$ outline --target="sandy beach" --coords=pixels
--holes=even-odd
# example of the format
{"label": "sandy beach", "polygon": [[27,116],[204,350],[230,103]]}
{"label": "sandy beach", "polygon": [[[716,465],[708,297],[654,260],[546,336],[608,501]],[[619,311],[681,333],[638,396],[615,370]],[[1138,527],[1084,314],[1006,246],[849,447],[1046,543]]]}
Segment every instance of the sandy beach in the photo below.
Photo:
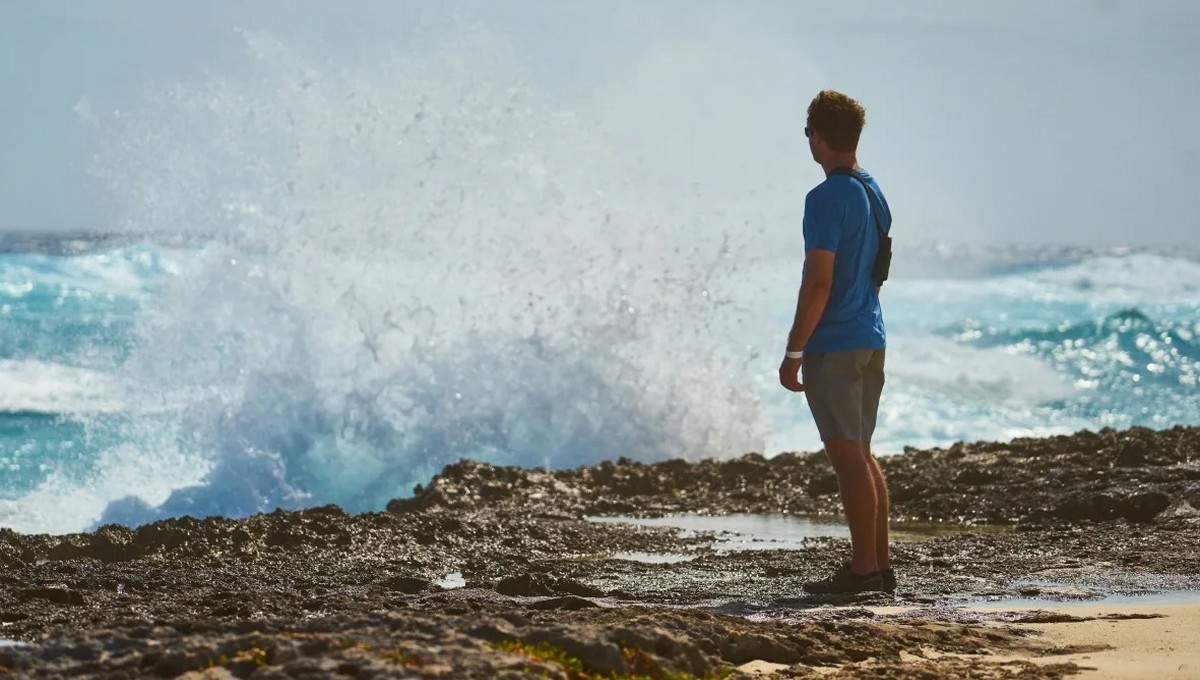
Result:
{"label": "sandy beach", "polygon": [[936,678],[1195,677],[1200,553],[1200,429],[1180,427],[1165,431],[1127,430],[909,451],[882,461],[893,488],[899,591],[834,598],[806,596],[800,586],[843,560],[848,542],[838,531],[836,486],[819,452],[647,464],[624,460],[552,472],[461,462],[383,512],[351,515],[331,506],[238,519],[184,517],[138,527],[104,526],[91,533],[51,536],[0,531],[0,636],[22,643],[0,647],[0,666],[17,677],[402,678],[714,678],[734,676]]}
{"label": "sandy beach", "polygon": [[[985,624],[1001,629],[1021,631],[1047,644],[1015,653],[966,654],[944,653],[928,648],[901,651],[899,655],[900,663],[915,671],[962,664],[971,669],[961,671],[976,677],[1003,677],[1012,673],[1036,676],[1046,666],[1051,676],[1060,673],[1098,680],[1124,680],[1132,678],[1182,680],[1200,677],[1200,651],[1196,644],[1200,621],[1200,603],[1191,598],[1187,604],[1153,603],[1098,604],[1026,608],[992,607],[982,608],[967,606],[964,610],[992,616],[999,612],[1022,615],[1034,621],[1020,623],[990,622]],[[816,667],[811,670],[826,677],[889,677],[896,672],[894,664],[873,659],[841,666]],[[738,666],[738,673],[752,677],[794,676],[789,665],[757,660]],[[950,668],[941,668],[949,678]]]}
{"label": "sandy beach", "polygon": [[[1093,651],[1083,651],[1058,657],[1055,661],[1075,663],[1083,670],[1082,677],[1109,680],[1132,678],[1152,678],[1166,680],[1180,680],[1200,677],[1200,603],[1193,598],[1188,604],[1153,603],[1149,604],[1101,604],[1054,608],[1043,610],[1084,620],[1049,623],[1020,624],[1020,628],[1043,635],[1052,644],[1065,648],[1098,648]],[[1037,663],[1039,659],[1026,656],[1021,658]]]}

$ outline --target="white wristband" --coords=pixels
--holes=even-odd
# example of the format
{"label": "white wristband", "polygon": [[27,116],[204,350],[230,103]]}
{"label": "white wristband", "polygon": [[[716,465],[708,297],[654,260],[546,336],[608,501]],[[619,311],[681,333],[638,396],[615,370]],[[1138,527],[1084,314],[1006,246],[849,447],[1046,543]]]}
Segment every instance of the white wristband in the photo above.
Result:
{"label": "white wristband", "polygon": [[803,351],[785,351],[785,357],[789,359],[801,359],[803,356]]}

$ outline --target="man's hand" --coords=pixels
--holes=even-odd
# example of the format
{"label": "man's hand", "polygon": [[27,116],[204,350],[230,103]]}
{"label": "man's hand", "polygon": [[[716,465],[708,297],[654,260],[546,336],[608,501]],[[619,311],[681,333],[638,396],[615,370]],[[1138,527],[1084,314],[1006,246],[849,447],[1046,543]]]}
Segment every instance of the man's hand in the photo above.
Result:
{"label": "man's hand", "polygon": [[799,378],[799,374],[802,364],[803,358],[797,358],[793,359],[784,357],[779,369],[780,384],[788,390],[794,392],[804,392],[804,387]]}

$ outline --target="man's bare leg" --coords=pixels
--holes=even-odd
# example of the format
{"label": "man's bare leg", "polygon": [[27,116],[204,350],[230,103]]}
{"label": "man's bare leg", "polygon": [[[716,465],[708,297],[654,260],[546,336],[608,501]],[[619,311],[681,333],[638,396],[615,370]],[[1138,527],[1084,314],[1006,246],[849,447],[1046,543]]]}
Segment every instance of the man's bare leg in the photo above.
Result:
{"label": "man's bare leg", "polygon": [[864,444],[864,454],[871,472],[876,494],[875,537],[877,567],[880,570],[890,569],[889,524],[889,494],[886,481],[878,462],[871,453],[869,442]]}
{"label": "man's bare leg", "polygon": [[825,449],[837,475],[840,493],[850,531],[852,547],[852,571],[863,576],[878,571],[876,530],[878,513],[877,486],[872,469],[864,452],[865,443],[854,440],[830,440],[825,442]]}

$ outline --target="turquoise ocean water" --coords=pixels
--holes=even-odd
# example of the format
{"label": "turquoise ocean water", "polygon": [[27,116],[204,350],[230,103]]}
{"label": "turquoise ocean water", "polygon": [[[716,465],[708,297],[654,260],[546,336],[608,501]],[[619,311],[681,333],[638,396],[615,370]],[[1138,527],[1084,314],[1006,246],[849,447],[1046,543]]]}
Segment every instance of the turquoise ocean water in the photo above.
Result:
{"label": "turquoise ocean water", "polygon": [[[239,516],[261,510],[336,502],[356,510],[378,508],[460,456],[524,465],[574,466],[624,454],[647,460],[819,448],[805,405],[775,385],[776,352],[790,320],[795,263],[763,262],[711,278],[708,297],[743,303],[734,317],[691,315],[669,319],[665,338],[630,321],[624,301],[591,320],[568,308],[528,324],[525,298],[507,304],[483,291],[488,312],[478,313],[461,285],[449,296],[442,272],[418,271],[401,305],[389,291],[300,289],[305,276],[272,277],[263,254],[244,260],[215,244],[172,248],[136,243],[69,256],[11,252],[0,256],[0,480],[0,525],[27,531],[76,531],[103,521],[139,522],[179,514]],[[900,275],[887,286],[885,312],[890,333],[888,377],[876,447],[887,454],[904,447],[1110,427],[1200,424],[1200,264],[1186,257],[1144,252],[1077,253],[1058,258],[984,254],[979,272],[949,276]],[[670,334],[686,332],[689,318],[705,333],[706,366],[675,357]]]}

